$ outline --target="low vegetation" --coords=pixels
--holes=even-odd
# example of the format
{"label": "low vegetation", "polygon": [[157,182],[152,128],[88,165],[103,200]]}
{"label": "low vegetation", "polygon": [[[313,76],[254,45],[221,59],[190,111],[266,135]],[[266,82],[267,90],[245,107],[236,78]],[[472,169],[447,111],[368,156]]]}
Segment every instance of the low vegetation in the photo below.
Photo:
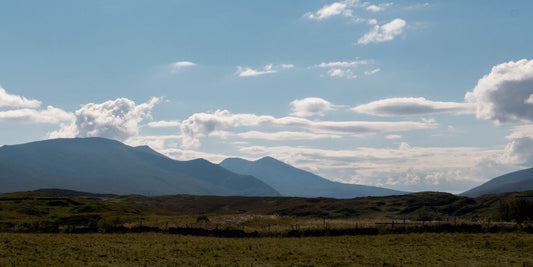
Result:
{"label": "low vegetation", "polygon": [[245,266],[266,265],[297,265],[332,266],[352,265],[409,266],[454,265],[469,266],[533,266],[533,232],[530,197],[533,192],[504,194],[470,198],[441,193],[422,193],[400,196],[347,199],[311,198],[227,197],[177,195],[156,197],[100,195],[60,190],[47,191],[0,194],[0,266],[52,265],[57,266],[89,265],[104,266],[148,266],[241,265]]}
{"label": "low vegetation", "polygon": [[426,192],[400,196],[345,199],[315,198],[234,197],[196,196],[187,195],[163,196],[156,197],[99,195],[60,190],[0,194],[0,232],[93,233],[161,232],[205,236],[234,237],[253,237],[363,235],[420,232],[462,232],[469,233],[508,232],[533,232],[531,224],[531,201],[527,199],[533,192],[483,196],[475,199],[443,193]]}
{"label": "low vegetation", "polygon": [[0,234],[0,266],[76,266],[81,265],[104,266],[205,266],[216,265],[249,266],[279,265],[286,266],[344,266],[348,265],[375,266],[434,266],[438,265],[453,266],[531,266],[533,262],[533,235],[512,233],[504,234],[418,234],[392,235],[291,238],[232,238],[196,237],[151,233],[142,234],[93,234],[89,235],[77,234]]}

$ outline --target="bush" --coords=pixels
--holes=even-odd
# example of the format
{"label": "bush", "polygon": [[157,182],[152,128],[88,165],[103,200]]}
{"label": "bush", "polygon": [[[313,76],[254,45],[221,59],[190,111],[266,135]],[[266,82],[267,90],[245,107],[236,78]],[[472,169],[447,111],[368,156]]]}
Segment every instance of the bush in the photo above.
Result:
{"label": "bush", "polygon": [[533,220],[533,201],[528,200],[519,198],[509,202],[500,202],[499,212],[501,219],[505,221],[515,221],[520,223]]}

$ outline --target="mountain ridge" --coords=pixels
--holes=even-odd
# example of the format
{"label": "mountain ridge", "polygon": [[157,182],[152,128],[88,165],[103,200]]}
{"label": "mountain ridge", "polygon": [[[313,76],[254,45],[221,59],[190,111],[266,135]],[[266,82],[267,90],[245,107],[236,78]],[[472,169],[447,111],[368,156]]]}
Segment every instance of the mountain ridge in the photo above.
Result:
{"label": "mountain ridge", "polygon": [[460,194],[464,196],[475,197],[487,194],[494,194],[508,192],[520,192],[524,191],[533,190],[533,168],[524,169],[512,172],[496,177],[480,185],[466,191]]}
{"label": "mountain ridge", "polygon": [[158,195],[171,194],[237,195],[258,196],[276,196],[280,194],[264,183],[252,176],[236,174],[217,165],[204,160],[176,161],[156,152],[147,146],[133,147],[125,145],[118,141],[102,138],[94,137],[89,138],[54,139],[34,142],[24,144],[4,146],[0,148],[0,192],[24,191],[45,188],[60,188],[97,193]]}
{"label": "mountain ridge", "polygon": [[307,171],[299,169],[269,156],[254,161],[250,161],[240,158],[228,158],[218,164],[236,173],[251,175],[270,185],[284,196],[305,197],[321,197],[350,198],[366,196],[377,196],[398,195],[405,194],[405,192],[384,188],[362,185],[335,182],[324,178]]}

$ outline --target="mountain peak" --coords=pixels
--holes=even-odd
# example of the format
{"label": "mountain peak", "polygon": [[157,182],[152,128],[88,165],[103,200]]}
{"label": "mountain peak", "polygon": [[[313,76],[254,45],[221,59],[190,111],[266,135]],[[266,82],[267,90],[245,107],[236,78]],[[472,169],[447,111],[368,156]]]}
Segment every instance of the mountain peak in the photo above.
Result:
{"label": "mountain peak", "polygon": [[225,160],[219,164],[229,170],[241,174],[254,176],[266,183],[285,196],[312,197],[324,197],[351,198],[361,196],[373,196],[396,195],[406,193],[398,191],[370,186],[350,184],[345,184],[331,181],[307,171],[295,167],[269,156],[253,161],[249,161],[234,159]]}
{"label": "mountain peak", "polygon": [[189,161],[176,161],[158,153],[148,146],[132,147],[117,141],[103,138],[73,138],[69,139],[53,139],[11,146],[0,149],[0,192],[26,191],[42,188],[59,188],[78,191],[100,193],[157,195],[168,194],[236,195],[255,196],[276,196],[280,194],[271,187],[254,177],[236,174],[206,160],[200,159]]}
{"label": "mountain peak", "polygon": [[277,163],[281,163],[285,164],[285,163],[277,159],[270,156],[266,156],[264,157],[259,159],[254,162],[260,162]]}

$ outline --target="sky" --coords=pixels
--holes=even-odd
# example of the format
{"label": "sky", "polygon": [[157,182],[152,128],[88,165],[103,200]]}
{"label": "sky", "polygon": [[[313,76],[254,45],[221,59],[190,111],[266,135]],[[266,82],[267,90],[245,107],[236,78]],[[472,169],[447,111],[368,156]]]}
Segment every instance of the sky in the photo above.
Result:
{"label": "sky", "polygon": [[504,173],[533,166],[533,32],[531,18],[533,2],[529,1],[336,1],[313,0],[276,1],[133,1],[129,0],[47,1],[4,0],[0,5],[0,145],[9,145],[53,138],[102,137],[118,140],[132,146],[146,145],[176,160],[187,160],[201,157],[216,163],[228,157],[239,157],[251,160],[269,156],[335,181],[379,186],[406,191],[442,191],[459,193]]}

